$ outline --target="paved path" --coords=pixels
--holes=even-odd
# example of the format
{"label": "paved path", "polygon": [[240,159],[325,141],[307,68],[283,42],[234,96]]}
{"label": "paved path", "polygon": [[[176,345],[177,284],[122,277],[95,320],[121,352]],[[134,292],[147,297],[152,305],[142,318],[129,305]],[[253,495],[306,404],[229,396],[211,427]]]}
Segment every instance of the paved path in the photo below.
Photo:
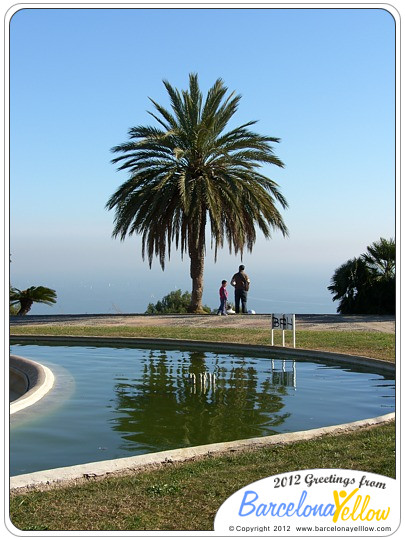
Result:
{"label": "paved path", "polygon": [[[270,315],[230,315],[226,317],[213,315],[167,315],[163,316],[135,314],[95,314],[91,315],[48,315],[44,316],[30,315],[23,317],[10,317],[10,326],[31,325],[50,325],[111,326],[121,325],[130,326],[191,326],[204,328],[217,327],[245,327],[268,328],[270,323]],[[395,333],[395,316],[358,315],[298,314],[296,318],[297,330],[345,330]]]}

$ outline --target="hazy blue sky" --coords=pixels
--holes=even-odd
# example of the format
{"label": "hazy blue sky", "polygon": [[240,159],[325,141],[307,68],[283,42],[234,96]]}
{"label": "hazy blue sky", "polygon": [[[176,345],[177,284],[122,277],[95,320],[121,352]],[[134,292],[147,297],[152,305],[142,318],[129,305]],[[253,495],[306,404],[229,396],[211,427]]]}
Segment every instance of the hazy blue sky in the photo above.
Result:
{"label": "hazy blue sky", "polygon": [[[148,96],[166,106],[169,102],[161,79],[168,79],[175,87],[186,88],[189,72],[197,72],[204,92],[221,76],[229,89],[243,95],[236,119],[238,124],[255,119],[257,132],[281,138],[275,152],[286,165],[284,170],[269,166],[263,171],[278,182],[291,207],[283,214],[291,236],[286,240],[278,232],[270,242],[259,238],[252,254],[243,257],[252,282],[248,306],[258,312],[334,313],[336,308],[327,289],[334,270],[348,259],[361,254],[372,241],[395,236],[395,19],[383,9],[37,9],[29,8],[16,12],[10,22],[11,167],[10,186],[10,216],[11,284],[21,289],[34,284],[56,288],[59,302],[53,307],[35,307],[30,313],[139,312],[175,288],[190,290],[189,263],[174,253],[163,273],[156,259],[151,269],[141,258],[139,237],[128,238],[124,243],[111,238],[114,213],[105,211],[105,202],[127,176],[112,166],[110,148],[127,140],[130,126],[154,123],[146,111],[152,109]],[[217,308],[220,281],[231,277],[241,261],[224,249],[215,265],[211,251],[207,252],[204,303]]]}

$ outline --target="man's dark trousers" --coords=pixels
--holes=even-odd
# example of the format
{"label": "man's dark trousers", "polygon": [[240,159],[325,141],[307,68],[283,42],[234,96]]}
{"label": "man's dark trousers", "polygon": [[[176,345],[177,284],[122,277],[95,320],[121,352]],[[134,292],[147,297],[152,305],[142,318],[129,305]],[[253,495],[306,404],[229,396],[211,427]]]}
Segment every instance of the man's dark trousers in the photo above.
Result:
{"label": "man's dark trousers", "polygon": [[240,301],[242,304],[242,311],[243,313],[247,313],[247,291],[246,291],[242,289],[235,289],[235,312],[238,313],[240,312]]}

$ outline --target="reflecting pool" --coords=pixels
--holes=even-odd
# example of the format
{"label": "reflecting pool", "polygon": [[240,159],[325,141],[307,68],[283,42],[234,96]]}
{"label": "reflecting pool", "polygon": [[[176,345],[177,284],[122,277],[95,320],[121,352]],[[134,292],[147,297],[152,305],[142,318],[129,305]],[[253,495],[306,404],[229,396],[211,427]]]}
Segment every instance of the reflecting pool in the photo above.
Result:
{"label": "reflecting pool", "polygon": [[376,369],[370,371],[353,365],[289,358],[268,358],[206,351],[152,348],[62,346],[13,344],[10,352],[37,361],[52,369],[56,377],[56,386],[46,397],[31,407],[12,415],[10,434],[10,471],[12,475],[76,464],[130,456],[176,448],[256,437],[333,425],[382,415],[395,410],[395,383],[392,376]]}

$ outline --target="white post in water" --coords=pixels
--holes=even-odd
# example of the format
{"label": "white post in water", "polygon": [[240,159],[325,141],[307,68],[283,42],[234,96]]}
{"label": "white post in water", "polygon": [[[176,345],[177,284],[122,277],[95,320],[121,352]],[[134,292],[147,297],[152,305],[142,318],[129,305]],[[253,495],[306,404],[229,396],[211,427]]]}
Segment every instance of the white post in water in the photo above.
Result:
{"label": "white post in water", "polygon": [[285,347],[285,330],[292,330],[293,334],[293,347],[296,348],[295,325],[295,314],[271,314],[271,341],[272,347],[274,344],[274,330],[282,330],[282,346]]}

